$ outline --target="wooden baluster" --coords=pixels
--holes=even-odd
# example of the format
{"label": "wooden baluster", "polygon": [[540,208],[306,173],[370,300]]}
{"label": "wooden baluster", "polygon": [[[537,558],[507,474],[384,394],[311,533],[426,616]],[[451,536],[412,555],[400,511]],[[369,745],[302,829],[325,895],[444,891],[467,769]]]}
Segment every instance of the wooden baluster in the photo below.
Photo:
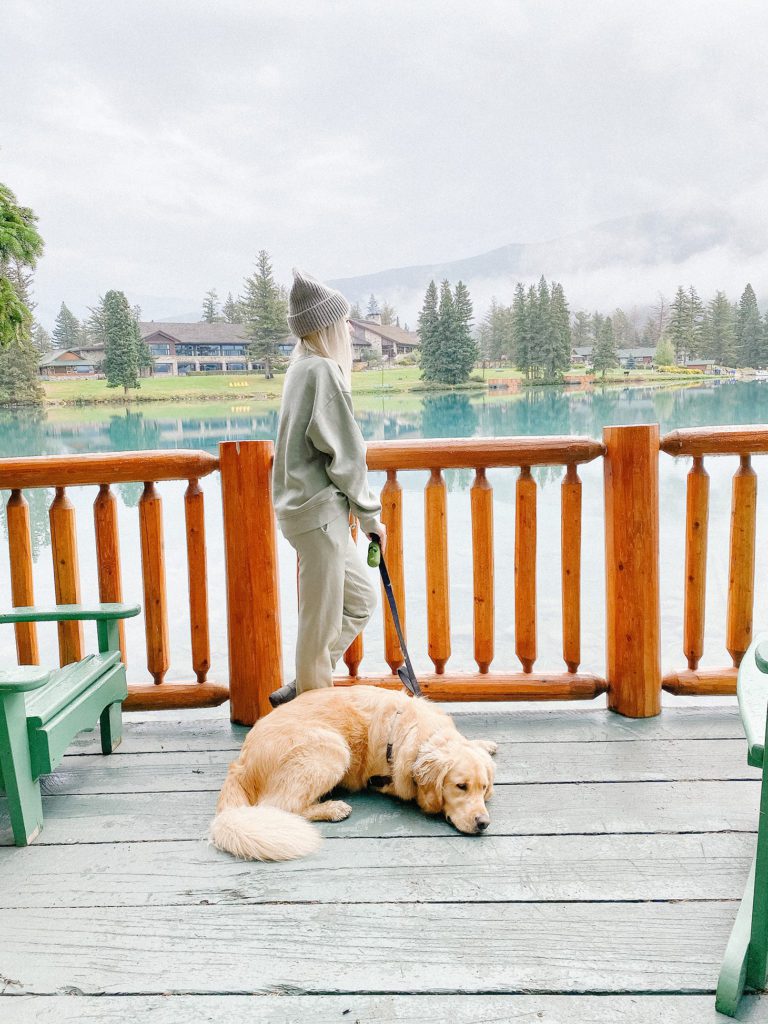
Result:
{"label": "wooden baluster", "polygon": [[184,495],[187,550],[191,643],[193,668],[199,683],[205,682],[210,665],[206,544],[205,534],[204,495],[197,478],[191,478]]}
{"label": "wooden baluster", "polygon": [[629,717],[650,717],[660,713],[661,705],[659,559],[659,513],[658,480],[659,441],[657,425],[604,427],[603,437],[606,450],[604,465],[606,607],[606,667],[610,709]]}
{"label": "wooden baluster", "polygon": [[[403,545],[402,502],[402,490],[395,470],[387,470],[387,478],[381,493],[382,513],[382,521],[387,531],[386,561],[403,631],[407,640]],[[382,589],[385,659],[394,675],[405,660],[397,637],[388,603]]]}
{"label": "wooden baluster", "polygon": [[279,579],[275,516],[271,498],[271,471],[274,449],[271,441],[232,441],[219,444],[226,566],[230,699],[230,713],[233,721],[249,725],[270,711],[269,694],[283,683]]}
{"label": "wooden baluster", "polygon": [[144,602],[144,613],[148,669],[156,684],[161,684],[169,666],[169,649],[162,507],[162,500],[153,482],[145,482],[143,493],[139,501],[139,512]]}
{"label": "wooden baluster", "polygon": [[531,673],[537,655],[536,630],[536,546],[537,532],[536,509],[536,485],[529,466],[522,466],[516,485],[515,573],[515,630],[516,652],[525,673]]}
{"label": "wooden baluster", "polygon": [[485,468],[478,468],[470,492],[472,527],[474,617],[474,656],[480,672],[488,673],[494,655],[494,581],[493,526],[493,490],[486,477]]}
{"label": "wooden baluster", "polygon": [[729,580],[727,614],[726,646],[735,667],[739,666],[752,637],[752,619],[754,588],[757,479],[749,454],[741,456],[740,466],[733,478],[732,491]]}
{"label": "wooden baluster", "polygon": [[[117,509],[117,500],[109,484],[101,484],[93,507],[99,592],[100,601],[108,603],[118,603],[122,601],[122,590]],[[123,663],[127,665],[124,620],[118,623],[120,649]]]}
{"label": "wooden baluster", "polygon": [[[11,493],[7,506],[7,521],[12,605],[17,606],[32,606],[34,602],[33,571],[29,510],[28,504],[20,489],[15,489]],[[39,653],[36,628],[35,623],[17,623],[15,627],[15,632],[18,664],[23,665],[39,664]]]}
{"label": "wooden baluster", "polygon": [[451,652],[450,641],[450,613],[447,535],[447,510],[446,485],[440,469],[432,469],[430,478],[425,488],[425,532],[428,644],[428,652],[438,674],[443,673]]}
{"label": "wooden baluster", "polygon": [[687,478],[687,495],[684,617],[684,651],[690,671],[697,669],[703,650],[705,618],[705,605],[708,515],[709,507],[709,476],[704,467],[702,457],[695,457]]}
{"label": "wooden baluster", "polygon": [[[350,676],[355,677],[359,674],[359,667],[363,657],[364,651],[363,636],[361,632],[352,642],[344,653],[343,659],[347,667]],[[353,538],[357,543],[358,535],[358,520],[350,513],[350,526]]]}
{"label": "wooden baluster", "polygon": [[561,566],[562,590],[563,658],[570,673],[577,673],[580,661],[580,597],[581,575],[582,507],[582,487],[575,463],[569,463],[561,487]]}
{"label": "wooden baluster", "polygon": [[[75,509],[63,487],[57,487],[55,497],[49,510],[56,604],[80,604],[80,588],[76,530]],[[61,666],[81,660],[83,656],[83,622],[58,622],[59,653]]]}

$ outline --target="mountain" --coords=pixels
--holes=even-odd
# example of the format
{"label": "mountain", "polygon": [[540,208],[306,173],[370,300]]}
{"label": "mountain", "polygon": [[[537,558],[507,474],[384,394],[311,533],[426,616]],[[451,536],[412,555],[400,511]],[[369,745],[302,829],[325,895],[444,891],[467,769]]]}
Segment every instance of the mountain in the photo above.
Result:
{"label": "mountain", "polygon": [[675,210],[660,210],[608,221],[558,239],[537,243],[514,243],[467,259],[390,269],[364,275],[337,279],[330,283],[364,308],[371,293],[393,304],[402,316],[415,317],[430,279],[466,282],[478,307],[483,307],[495,293],[502,301],[511,301],[515,280],[533,281],[543,274],[564,284],[572,308],[592,306],[609,309],[621,304],[652,303],[658,290],[671,294],[679,284],[695,283],[704,294],[719,287],[740,291],[752,274],[754,287],[768,280],[768,236],[727,208],[712,206],[692,206]]}

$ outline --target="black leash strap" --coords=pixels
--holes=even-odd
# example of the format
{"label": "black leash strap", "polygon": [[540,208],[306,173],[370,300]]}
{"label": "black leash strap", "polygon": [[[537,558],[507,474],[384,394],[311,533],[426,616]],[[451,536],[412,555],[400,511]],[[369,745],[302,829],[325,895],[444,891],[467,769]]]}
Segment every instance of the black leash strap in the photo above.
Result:
{"label": "black leash strap", "polygon": [[391,581],[383,555],[380,552],[378,563],[382,581],[392,616],[400,647],[404,657],[405,664],[398,669],[398,675],[404,687],[413,695],[417,697],[423,696],[421,689],[412,666],[405,641]]}

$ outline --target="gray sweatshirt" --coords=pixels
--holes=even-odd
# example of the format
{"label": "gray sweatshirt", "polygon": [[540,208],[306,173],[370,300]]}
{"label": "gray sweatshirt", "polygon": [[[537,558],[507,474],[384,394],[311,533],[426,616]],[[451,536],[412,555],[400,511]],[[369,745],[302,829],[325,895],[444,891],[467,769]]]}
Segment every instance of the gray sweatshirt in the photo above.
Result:
{"label": "gray sweatshirt", "polygon": [[288,368],[284,385],[275,451],[272,488],[273,500],[280,529],[289,538],[326,524],[344,512],[353,511],[365,533],[378,533],[381,505],[368,486],[364,439],[353,416],[351,396],[338,365],[330,359],[314,355],[303,355]]}

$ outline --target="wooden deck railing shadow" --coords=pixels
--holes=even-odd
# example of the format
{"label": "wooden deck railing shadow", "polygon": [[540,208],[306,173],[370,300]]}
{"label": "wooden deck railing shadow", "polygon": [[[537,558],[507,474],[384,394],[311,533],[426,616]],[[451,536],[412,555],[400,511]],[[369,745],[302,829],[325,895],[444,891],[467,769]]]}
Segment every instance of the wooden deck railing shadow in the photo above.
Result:
{"label": "wooden deck railing shadow", "polygon": [[[368,468],[387,474],[381,497],[389,539],[387,559],[399,608],[405,621],[406,599],[401,473],[428,471],[424,495],[427,644],[434,670],[421,678],[425,693],[436,700],[513,700],[590,699],[607,692],[609,709],[635,718],[660,712],[662,688],[682,695],[735,693],[735,671],[751,637],[754,586],[756,478],[749,457],[768,450],[768,427],[677,430],[660,440],[657,425],[604,428],[602,443],[583,436],[449,439],[370,443]],[[269,711],[268,696],[283,678],[277,536],[270,491],[273,445],[268,440],[220,443],[219,458],[202,451],[175,450],[0,460],[0,488],[11,491],[6,507],[12,604],[34,603],[29,510],[23,491],[29,488],[56,488],[49,513],[56,602],[78,603],[80,587],[74,507],[66,491],[74,486],[98,486],[93,512],[100,600],[123,599],[116,497],[111,488],[114,483],[143,482],[139,516],[147,670],[154,683],[130,685],[127,709],[211,706],[230,698],[231,719],[248,725]],[[658,461],[667,454],[692,457],[687,499],[684,647],[689,669],[662,676],[660,646]],[[715,671],[698,669],[704,645],[704,606],[709,496],[704,458],[716,454],[739,454],[741,463],[733,481],[727,635],[733,666]],[[606,677],[580,670],[582,494],[579,466],[602,458],[604,476],[606,605]],[[562,466],[561,513],[562,672],[537,672],[536,567],[538,490],[533,467]],[[474,470],[470,494],[473,576],[473,654],[478,670],[464,674],[451,671],[450,588],[445,470]],[[165,683],[170,661],[162,502],[156,483],[186,479],[185,510],[193,683]],[[490,468],[516,471],[514,582],[515,651],[520,666],[495,665],[494,499],[487,473]],[[204,501],[199,479],[218,471],[221,483],[227,612],[229,685],[209,681],[210,657]],[[348,673],[338,684],[370,683],[398,688],[397,670],[403,659],[389,610],[384,606],[384,670],[360,676],[364,640],[359,636],[344,656]],[[59,625],[59,659],[63,665],[83,656],[80,624]],[[17,661],[34,664],[40,658],[34,624],[16,625]]]}

